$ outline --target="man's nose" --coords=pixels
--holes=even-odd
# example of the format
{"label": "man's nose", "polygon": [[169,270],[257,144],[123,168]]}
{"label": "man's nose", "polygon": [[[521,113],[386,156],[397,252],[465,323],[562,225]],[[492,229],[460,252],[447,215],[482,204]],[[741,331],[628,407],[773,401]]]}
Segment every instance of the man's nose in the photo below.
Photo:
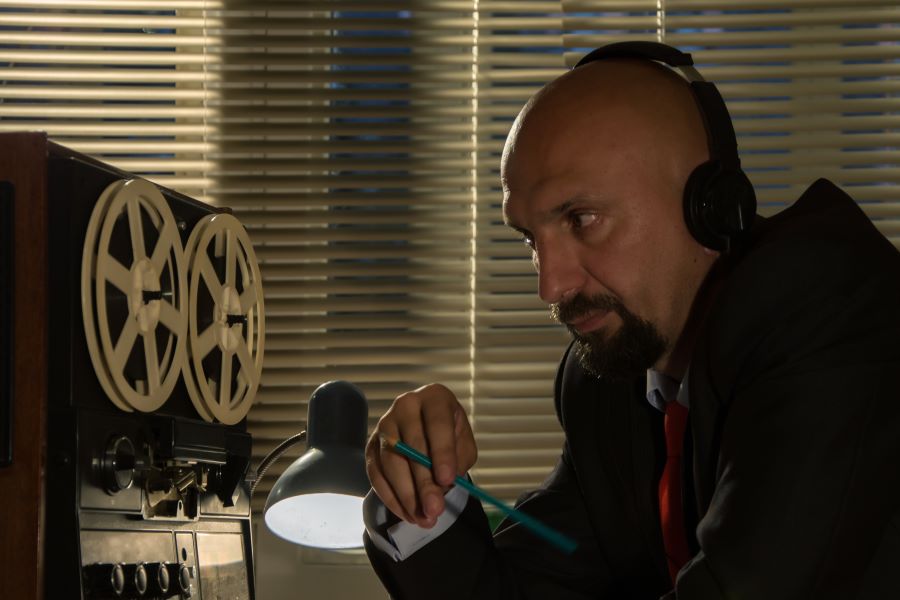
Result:
{"label": "man's nose", "polygon": [[549,305],[566,300],[581,290],[584,284],[584,271],[581,267],[576,255],[563,246],[547,244],[535,251],[534,262],[539,278],[539,295],[542,300]]}

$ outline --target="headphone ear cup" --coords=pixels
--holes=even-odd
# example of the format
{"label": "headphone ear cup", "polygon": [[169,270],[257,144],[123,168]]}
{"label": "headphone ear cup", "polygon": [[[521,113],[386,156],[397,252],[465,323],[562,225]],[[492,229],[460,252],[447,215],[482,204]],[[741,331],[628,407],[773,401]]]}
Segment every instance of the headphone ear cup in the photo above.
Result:
{"label": "headphone ear cup", "polygon": [[756,214],[756,204],[755,193],[751,183],[742,170],[724,170],[717,161],[708,161],[696,167],[689,177],[685,185],[684,196],[684,216],[687,227],[694,238],[705,247],[721,252],[727,252],[734,246],[749,232]]}
{"label": "headphone ear cup", "polygon": [[723,251],[727,243],[709,224],[708,214],[712,203],[709,193],[710,182],[718,171],[718,162],[708,161],[701,164],[694,169],[687,180],[684,191],[684,216],[687,227],[692,236],[702,245],[713,250]]}

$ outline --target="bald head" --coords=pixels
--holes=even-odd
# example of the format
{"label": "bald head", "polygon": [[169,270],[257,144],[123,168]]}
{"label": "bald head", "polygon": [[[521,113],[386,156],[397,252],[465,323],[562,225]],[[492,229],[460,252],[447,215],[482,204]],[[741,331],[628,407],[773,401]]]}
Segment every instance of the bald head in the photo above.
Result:
{"label": "bald head", "polygon": [[653,152],[658,160],[656,168],[687,174],[696,166],[708,158],[708,144],[705,126],[689,84],[672,70],[647,60],[629,59],[605,59],[583,65],[566,73],[547,85],[531,98],[519,114],[509,134],[503,155],[502,166],[507,163],[509,156],[524,138],[538,143],[544,153],[562,157],[580,147],[601,144],[614,148],[626,145],[639,146],[641,153]]}

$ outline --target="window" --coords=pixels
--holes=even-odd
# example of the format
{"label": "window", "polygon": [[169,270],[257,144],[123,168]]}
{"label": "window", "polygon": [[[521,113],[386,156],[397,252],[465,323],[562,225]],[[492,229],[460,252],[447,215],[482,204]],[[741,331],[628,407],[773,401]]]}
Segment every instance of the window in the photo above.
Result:
{"label": "window", "polygon": [[[552,379],[567,338],[538,300],[530,256],[500,218],[499,155],[510,124],[527,97],[594,46],[626,39],[661,40],[692,52],[702,73],[718,84],[734,116],[745,168],[758,190],[761,213],[771,214],[790,202],[814,179],[827,176],[850,192],[892,241],[900,242],[900,205],[897,200],[900,112],[900,15],[895,0],[756,0],[739,4],[710,0],[552,1],[440,0],[418,3],[349,3],[333,0],[296,4],[207,1],[16,0],[0,4],[0,130],[46,129],[54,140],[208,202],[232,207],[253,238],[264,277],[268,330],[263,384],[248,419],[258,459],[285,437],[305,428],[306,401],[317,384],[333,379],[350,379],[368,394],[372,423],[398,394],[430,381],[442,381],[456,392],[471,415],[481,451],[474,477],[491,492],[509,499],[543,479],[558,456],[562,437],[552,409]],[[289,461],[280,461],[259,489],[264,493]]]}

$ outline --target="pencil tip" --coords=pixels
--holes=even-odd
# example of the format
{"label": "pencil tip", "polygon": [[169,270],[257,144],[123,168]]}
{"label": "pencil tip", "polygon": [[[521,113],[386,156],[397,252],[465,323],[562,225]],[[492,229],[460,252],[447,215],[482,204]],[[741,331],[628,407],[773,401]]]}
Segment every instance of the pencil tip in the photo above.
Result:
{"label": "pencil tip", "polygon": [[396,447],[397,439],[389,436],[383,433],[379,433],[379,436],[382,442],[383,447],[386,446],[391,448]]}

